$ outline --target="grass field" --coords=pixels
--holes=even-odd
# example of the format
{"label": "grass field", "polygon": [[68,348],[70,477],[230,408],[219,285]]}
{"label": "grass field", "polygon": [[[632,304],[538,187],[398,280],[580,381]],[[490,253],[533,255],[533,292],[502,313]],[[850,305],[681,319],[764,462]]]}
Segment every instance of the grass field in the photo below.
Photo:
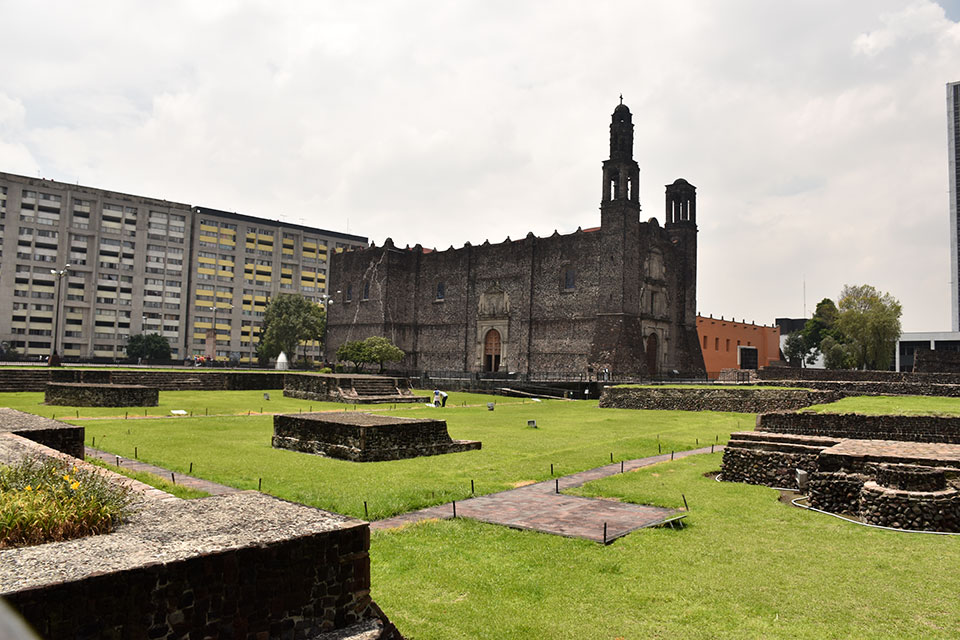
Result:
{"label": "grass field", "polygon": [[960,564],[960,538],[888,532],[858,526],[778,502],[778,492],[762,487],[719,482],[702,474],[720,468],[720,454],[692,457],[591,483],[577,493],[682,508],[682,492],[691,506],[685,530],[649,529],[630,534],[609,546],[461,520],[425,523],[394,531],[376,532],[371,543],[373,596],[400,629],[416,640],[510,638],[605,639],[682,638],[956,638],[960,632],[960,574],[953,569]]}
{"label": "grass field", "polygon": [[[704,475],[720,468],[720,454],[691,457],[594,482],[576,490],[578,494],[679,508],[684,494],[691,507],[684,530],[648,529],[630,534],[609,546],[463,520],[427,522],[397,530],[374,532],[371,544],[373,597],[410,640],[496,638],[621,639],[646,638],[950,638],[960,636],[960,537],[897,533],[861,527],[779,502],[776,490],[718,481]],[[380,463],[353,463],[270,449],[271,416],[245,415],[246,404],[259,403],[262,391],[226,398],[220,393],[185,392],[180,397],[161,392],[161,404],[177,408],[217,407],[218,417],[72,420],[87,427],[87,443],[96,435],[98,447],[130,458],[136,445],[141,459],[184,473],[193,461],[195,475],[243,488],[254,488],[262,476],[265,492],[361,517],[367,499],[372,519],[468,496],[471,478],[480,494],[550,477],[550,462],[559,476],[617,460],[656,454],[658,440],[665,451],[724,441],[730,432],[753,428],[753,415],[597,409],[596,401],[534,403],[499,399],[494,412],[485,410],[489,397],[452,393],[447,410],[407,407],[387,411],[393,415],[445,417],[452,437],[483,440],[482,451]],[[960,399],[875,397],[845,400],[816,410],[960,414]],[[0,394],[0,404],[30,410],[28,394]],[[527,428],[527,419],[537,419],[539,429]]]}
{"label": "grass field", "polygon": [[825,413],[857,413],[878,415],[883,414],[924,415],[960,415],[960,398],[913,396],[864,396],[844,398],[833,403],[811,407],[809,410]]}
{"label": "grass field", "polygon": [[[133,458],[135,446],[139,459],[184,474],[193,462],[193,475],[244,489],[256,488],[262,478],[262,490],[279,497],[363,518],[365,500],[368,504],[367,518],[377,519],[469,496],[472,479],[478,493],[490,493],[514,487],[517,483],[550,479],[550,464],[558,476],[605,464],[612,452],[616,460],[644,457],[664,451],[689,449],[715,442],[724,443],[731,432],[752,426],[752,416],[724,413],[702,413],[694,420],[684,413],[597,409],[597,401],[530,401],[498,399],[494,412],[485,407],[491,396],[451,393],[447,409],[433,409],[420,405],[386,410],[390,415],[445,418],[452,438],[478,440],[484,444],[479,451],[386,462],[356,463],[271,448],[272,417],[256,415],[155,419],[70,420],[86,427],[86,443],[122,456]],[[527,427],[527,420],[537,420],[537,429]],[[161,403],[167,403],[166,393],[161,393]]]}

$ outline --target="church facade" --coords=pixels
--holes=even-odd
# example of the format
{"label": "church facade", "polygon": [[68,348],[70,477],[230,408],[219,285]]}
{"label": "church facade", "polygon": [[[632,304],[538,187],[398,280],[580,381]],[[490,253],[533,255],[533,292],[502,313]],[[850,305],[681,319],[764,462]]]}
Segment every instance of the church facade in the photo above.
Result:
{"label": "church facade", "polygon": [[704,365],[697,334],[696,311],[697,228],[696,223],[696,188],[682,178],[665,188],[666,218],[662,227],[655,218],[640,222],[639,168],[633,157],[633,125],[630,110],[621,103],[614,111],[610,128],[610,157],[602,165],[603,184],[599,227],[540,238],[530,233],[523,239],[439,251],[397,246],[388,238],[383,245],[332,255],[330,271],[331,291],[338,291],[329,307],[325,356],[332,362],[341,343],[375,335],[386,336],[407,353],[401,368],[415,371],[517,373],[538,376],[587,374],[606,371],[616,378],[661,375],[703,375]]}

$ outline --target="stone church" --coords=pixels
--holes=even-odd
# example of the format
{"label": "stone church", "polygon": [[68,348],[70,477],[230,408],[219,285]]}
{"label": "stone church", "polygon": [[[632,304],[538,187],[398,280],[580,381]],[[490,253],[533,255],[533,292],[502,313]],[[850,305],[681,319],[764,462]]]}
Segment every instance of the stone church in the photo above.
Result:
{"label": "stone church", "polygon": [[640,222],[639,167],[633,156],[633,125],[630,110],[621,102],[614,110],[610,127],[610,157],[602,165],[603,181],[599,227],[541,238],[529,233],[525,238],[443,251],[396,246],[389,237],[382,246],[333,255],[330,270],[331,291],[337,291],[328,313],[326,356],[332,362],[339,344],[375,335],[386,336],[407,353],[401,368],[418,371],[516,373],[541,376],[599,373],[607,370],[616,378],[661,375],[704,375],[704,366],[696,328],[697,237],[695,187],[682,178],[666,187],[666,213],[663,227],[655,218]]}

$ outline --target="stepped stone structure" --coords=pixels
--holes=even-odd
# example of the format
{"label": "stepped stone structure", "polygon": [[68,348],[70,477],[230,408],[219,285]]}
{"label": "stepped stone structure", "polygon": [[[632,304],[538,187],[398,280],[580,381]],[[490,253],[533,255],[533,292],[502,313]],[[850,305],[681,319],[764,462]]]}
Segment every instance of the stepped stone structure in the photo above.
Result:
{"label": "stepped stone structure", "polygon": [[353,374],[288,374],[284,379],[284,396],[310,400],[342,402],[353,404],[399,403],[411,403],[425,400],[414,395],[407,378]]}
{"label": "stepped stone structure", "polygon": [[46,383],[44,402],[49,405],[70,406],[115,407],[148,406],[157,406],[159,395],[158,388],[138,385],[92,384],[82,383]]}
{"label": "stepped stone structure", "polygon": [[274,415],[273,447],[361,462],[393,460],[481,449],[480,441],[454,440],[448,434],[446,422],[442,420],[403,418],[356,412]]}
{"label": "stepped stone structure", "polygon": [[604,387],[599,403],[600,408],[617,408],[653,410],[717,411],[753,413],[768,411],[795,410],[813,405],[834,402],[842,398],[844,394],[830,391],[816,391],[801,389],[751,388],[716,386],[712,388],[685,388],[650,386],[646,387],[626,386]]}
{"label": "stepped stone structure", "polygon": [[400,249],[389,237],[382,246],[336,254],[331,257],[331,290],[338,291],[337,303],[328,310],[326,357],[332,361],[340,344],[373,335],[386,336],[408,354],[402,364],[407,370],[570,375],[603,372],[619,379],[664,374],[704,377],[704,365],[696,329],[696,284],[697,254],[696,187],[682,178],[666,187],[664,226],[654,218],[641,222],[639,191],[639,167],[633,156],[634,129],[629,108],[621,102],[614,110],[610,127],[610,157],[603,162],[599,227],[539,239],[529,232],[523,239],[433,252],[420,246]]}
{"label": "stepped stone structure", "polygon": [[88,467],[140,493],[140,510],[112,533],[34,546],[0,550],[0,596],[46,639],[219,637],[272,640],[402,640],[402,636],[370,596],[369,523],[249,491],[195,500],[183,500],[75,458],[83,455],[83,429],[8,409],[0,409],[0,464],[11,464],[27,455],[61,457],[72,465]]}
{"label": "stepped stone structure", "polygon": [[734,433],[723,452],[722,479],[785,488],[798,488],[808,493],[810,505],[826,511],[851,514],[873,524],[907,529],[960,532],[960,418],[939,416],[867,416],[856,414],[772,413],[759,415],[755,431]]}

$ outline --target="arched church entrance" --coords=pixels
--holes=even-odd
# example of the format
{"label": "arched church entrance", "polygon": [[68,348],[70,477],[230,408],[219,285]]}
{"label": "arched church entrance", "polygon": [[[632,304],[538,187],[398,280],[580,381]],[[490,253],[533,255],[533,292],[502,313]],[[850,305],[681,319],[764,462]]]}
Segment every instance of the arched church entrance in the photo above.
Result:
{"label": "arched church entrance", "polygon": [[658,338],[656,333],[651,333],[646,342],[646,353],[647,369],[648,375],[653,376],[658,374]]}
{"label": "arched church entrance", "polygon": [[496,329],[492,329],[486,333],[484,341],[483,372],[495,372],[499,371],[501,356],[501,335]]}

